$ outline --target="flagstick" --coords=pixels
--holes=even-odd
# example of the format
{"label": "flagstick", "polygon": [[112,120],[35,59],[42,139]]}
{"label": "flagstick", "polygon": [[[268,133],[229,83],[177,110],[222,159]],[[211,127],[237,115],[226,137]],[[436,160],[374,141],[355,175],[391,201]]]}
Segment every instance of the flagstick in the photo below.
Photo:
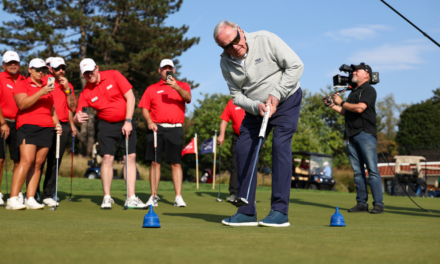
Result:
{"label": "flagstick", "polygon": [[199,188],[199,177],[198,160],[198,155],[197,138],[197,133],[195,133],[195,146],[196,162],[196,186],[198,190]]}
{"label": "flagstick", "polygon": [[216,131],[215,129],[215,133],[213,145],[214,158],[213,165],[213,184],[212,189],[215,189],[215,180],[216,164],[216,144],[217,144],[216,140],[217,134],[216,136]]}

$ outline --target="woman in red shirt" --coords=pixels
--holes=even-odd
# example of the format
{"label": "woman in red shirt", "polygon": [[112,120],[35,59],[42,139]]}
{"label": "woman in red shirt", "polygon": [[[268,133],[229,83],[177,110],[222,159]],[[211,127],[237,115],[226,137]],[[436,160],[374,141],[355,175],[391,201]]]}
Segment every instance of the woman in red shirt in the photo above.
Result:
{"label": "woman in red shirt", "polygon": [[[14,171],[11,189],[11,196],[7,203],[6,209],[14,210],[29,209],[43,209],[44,205],[37,203],[34,198],[40,176],[41,166],[47,155],[48,151],[52,144],[53,133],[62,134],[62,129],[54,108],[54,99],[51,93],[54,89],[53,85],[47,85],[48,78],[44,78],[47,67],[43,60],[39,59],[34,59],[30,62],[28,71],[30,75],[26,80],[19,81],[13,91],[15,101],[19,109],[16,120],[17,132],[17,140],[20,150],[20,162]],[[18,195],[26,179],[27,187],[27,198],[24,205]]]}

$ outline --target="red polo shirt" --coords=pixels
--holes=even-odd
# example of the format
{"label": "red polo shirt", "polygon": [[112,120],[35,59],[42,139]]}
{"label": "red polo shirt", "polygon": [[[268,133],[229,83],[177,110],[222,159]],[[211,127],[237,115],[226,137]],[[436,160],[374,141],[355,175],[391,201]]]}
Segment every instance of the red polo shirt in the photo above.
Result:
{"label": "red polo shirt", "polygon": [[126,119],[126,107],[127,103],[124,95],[133,87],[128,81],[119,71],[113,70],[107,71],[100,71],[100,82],[96,84],[87,83],[80,95],[78,102],[77,112],[82,111],[82,107],[91,107],[97,110],[97,115],[99,120],[103,120],[110,123],[120,122]]}
{"label": "red polo shirt", "polygon": [[245,115],[245,111],[240,107],[236,106],[233,104],[233,100],[231,98],[227,104],[220,118],[228,123],[230,119],[232,119],[233,129],[236,134],[240,135],[240,127]]}
{"label": "red polo shirt", "polygon": [[[48,94],[41,96],[37,102],[29,108],[25,110],[19,110],[17,115],[16,124],[17,129],[22,126],[26,124],[35,125],[42,127],[54,127],[51,111],[54,105],[53,92],[48,93]],[[13,90],[13,94],[16,95],[21,93],[25,93],[29,96],[31,96],[40,90],[44,86],[47,84],[47,79],[43,78],[41,87],[39,87],[32,81],[31,77],[16,83],[16,86]]]}
{"label": "red polo shirt", "polygon": [[[16,85],[12,78],[6,71],[0,73],[0,106],[2,110],[4,117],[10,119],[15,120],[18,110],[16,103],[13,96],[13,90]],[[17,83],[22,80],[25,80],[26,78],[19,74],[17,79]]]}
{"label": "red polo shirt", "polygon": [[[185,102],[178,92],[168,85],[162,79],[157,83],[149,86],[144,93],[142,97],[138,106],[147,109],[150,113],[151,118],[154,123],[164,123],[175,124],[179,123],[183,125],[185,116]],[[187,83],[183,82],[175,81],[179,86],[185,90],[191,93],[191,88]]]}
{"label": "red polo shirt", "polygon": [[[58,118],[60,122],[68,122],[69,120],[69,109],[67,105],[67,97],[64,91],[64,86],[63,86],[57,81],[55,81],[54,86],[53,96],[55,100],[55,108]],[[73,96],[75,97],[73,87],[69,82],[69,86],[71,90]],[[54,77],[50,75],[49,75],[45,77],[44,78],[46,83],[47,83],[48,77]]]}

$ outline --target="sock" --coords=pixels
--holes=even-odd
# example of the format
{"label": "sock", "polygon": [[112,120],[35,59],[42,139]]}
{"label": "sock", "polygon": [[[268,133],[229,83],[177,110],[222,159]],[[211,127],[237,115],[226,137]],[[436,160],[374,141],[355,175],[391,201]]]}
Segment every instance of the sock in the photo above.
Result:
{"label": "sock", "polygon": [[105,194],[104,199],[107,198],[111,198],[111,196],[110,195],[106,195]]}
{"label": "sock", "polygon": [[135,195],[132,195],[132,196],[128,198],[131,199],[135,198]]}

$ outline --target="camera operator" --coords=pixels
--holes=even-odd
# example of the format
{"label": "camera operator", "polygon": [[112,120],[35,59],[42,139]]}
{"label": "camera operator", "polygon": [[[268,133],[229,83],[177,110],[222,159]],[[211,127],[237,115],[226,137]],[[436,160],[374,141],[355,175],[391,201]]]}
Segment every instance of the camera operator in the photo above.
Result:
{"label": "camera operator", "polygon": [[[362,62],[360,65],[352,65],[353,74],[352,83],[357,85],[352,91],[345,102],[340,98],[339,93],[332,95],[332,101],[329,107],[345,117],[345,131],[344,136],[347,146],[347,153],[353,169],[357,195],[357,205],[347,211],[350,212],[368,212],[368,206],[367,202],[368,198],[367,183],[364,165],[366,165],[369,175],[369,181],[373,198],[373,208],[370,213],[377,214],[383,213],[384,208],[381,181],[377,165],[378,160],[376,148],[377,142],[376,112],[375,105],[377,96],[375,90],[370,84],[372,73],[371,67]],[[327,103],[326,98],[323,102]]]}

